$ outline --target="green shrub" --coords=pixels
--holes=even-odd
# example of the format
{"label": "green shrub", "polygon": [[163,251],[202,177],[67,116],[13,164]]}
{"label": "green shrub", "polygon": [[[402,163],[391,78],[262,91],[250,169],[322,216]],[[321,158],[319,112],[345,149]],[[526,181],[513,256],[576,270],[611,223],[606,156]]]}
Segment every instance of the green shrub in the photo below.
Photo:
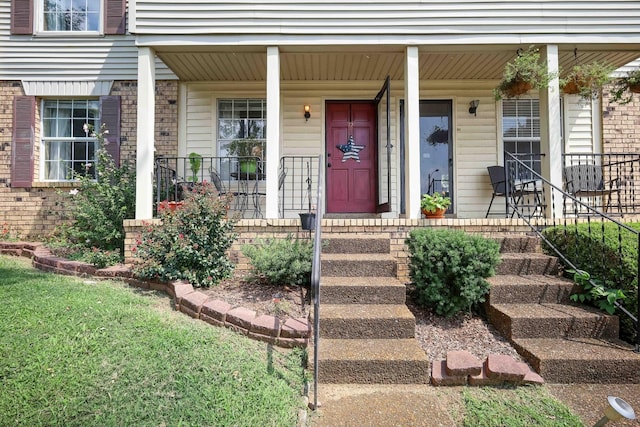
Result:
{"label": "green shrub", "polygon": [[495,269],[499,262],[499,246],[497,242],[477,236],[469,235],[462,232],[444,229],[436,230],[427,228],[412,230],[406,242],[410,253],[409,267],[411,279],[416,286],[418,303],[431,308],[439,315],[450,316],[464,310],[470,310],[476,305],[484,301],[489,285],[485,278],[495,274]]}
{"label": "green shrub", "polygon": [[289,284],[294,285],[309,286],[312,268],[313,244],[310,240],[294,238],[289,234],[286,239],[274,239],[262,240],[255,244],[246,244],[242,246],[242,253],[251,260],[253,278],[263,280],[268,283],[282,285]]}
{"label": "green shrub", "polygon": [[[134,168],[127,164],[116,167],[115,162],[105,148],[104,135],[109,132],[103,126],[98,133],[93,133],[92,127],[88,125],[88,130],[98,141],[97,161],[95,167],[97,180],[90,174],[73,176],[78,180],[79,186],[65,194],[59,214],[65,218],[70,217],[48,239],[52,247],[62,247],[66,246],[76,248],[79,253],[74,255],[78,260],[84,256],[89,259],[95,254],[94,248],[111,253],[115,251],[120,255],[114,263],[123,260],[125,234],[123,220],[135,217],[135,193],[136,181]],[[92,165],[88,164],[86,168],[90,170]],[[112,259],[111,254],[107,258]]]}
{"label": "green shrub", "polygon": [[230,276],[234,266],[228,258],[226,252],[231,246],[236,237],[233,229],[235,221],[227,217],[227,207],[230,201],[228,197],[219,196],[212,184],[202,183],[195,186],[192,191],[186,191],[183,205],[174,211],[164,210],[159,214],[163,224],[150,226],[144,229],[134,251],[139,260],[134,267],[134,272],[138,277],[148,279],[159,279],[167,281],[178,280],[185,280],[198,287],[206,287],[211,286]]}
{"label": "green shrub", "polygon": [[[544,230],[544,236],[580,270],[586,271],[597,283],[601,283],[609,291],[599,297],[595,297],[589,302],[597,307],[603,304],[602,298],[607,298],[617,290],[621,290],[627,298],[621,301],[625,308],[637,316],[638,286],[638,236],[634,233],[620,227],[613,223],[584,223],[564,226],[550,227]],[[624,315],[620,315],[621,338],[630,342],[635,342],[636,330],[631,319]],[[627,223],[631,228],[640,229],[640,223]],[[555,255],[549,247],[543,243],[543,249],[548,253]]]}

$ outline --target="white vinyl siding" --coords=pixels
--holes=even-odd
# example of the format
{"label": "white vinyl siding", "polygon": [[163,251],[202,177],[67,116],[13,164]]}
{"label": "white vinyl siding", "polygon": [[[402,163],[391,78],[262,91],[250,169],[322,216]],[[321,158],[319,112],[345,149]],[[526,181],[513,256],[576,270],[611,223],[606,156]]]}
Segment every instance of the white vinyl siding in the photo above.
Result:
{"label": "white vinyl siding", "polygon": [[554,37],[558,34],[579,35],[637,35],[637,25],[640,19],[640,3],[627,1],[506,1],[496,0],[474,1],[438,1],[406,0],[401,2],[389,0],[356,0],[336,2],[317,1],[271,0],[256,2],[211,2],[160,0],[137,0],[135,19],[131,21],[130,32],[141,34],[262,35],[288,35],[297,38],[313,35],[333,36],[338,35],[373,35],[382,38],[388,35],[403,35],[407,36],[436,35],[441,39],[448,37],[459,40],[472,35],[486,38],[483,43],[494,43],[524,34]]}
{"label": "white vinyl siding", "polygon": [[[118,80],[137,80],[138,53],[133,35],[64,37],[10,36],[10,20],[11,0],[0,0],[0,80],[63,81]],[[158,59],[156,59],[156,80],[176,79],[175,75]]]}

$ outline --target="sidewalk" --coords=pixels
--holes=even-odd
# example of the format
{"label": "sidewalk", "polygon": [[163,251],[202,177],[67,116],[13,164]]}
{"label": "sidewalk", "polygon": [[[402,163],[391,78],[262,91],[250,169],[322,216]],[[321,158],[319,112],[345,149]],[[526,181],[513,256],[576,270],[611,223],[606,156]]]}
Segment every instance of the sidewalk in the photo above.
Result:
{"label": "sidewalk", "polygon": [[[318,400],[321,405],[318,411],[310,414],[308,425],[314,427],[421,427],[460,426],[462,422],[461,387],[436,387],[428,385],[337,385],[328,384],[320,386]],[[640,384],[548,384],[544,386],[553,396],[567,405],[577,415],[581,418],[586,427],[593,426],[602,416],[609,395],[620,397],[632,406],[638,417],[640,413]],[[631,421],[625,419],[607,424],[613,427],[633,426],[638,427],[640,423],[638,419]]]}

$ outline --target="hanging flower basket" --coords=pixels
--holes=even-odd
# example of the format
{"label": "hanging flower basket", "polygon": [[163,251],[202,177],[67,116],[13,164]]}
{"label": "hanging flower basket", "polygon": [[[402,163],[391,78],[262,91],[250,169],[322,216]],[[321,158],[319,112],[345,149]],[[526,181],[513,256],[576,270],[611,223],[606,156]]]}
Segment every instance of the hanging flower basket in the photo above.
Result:
{"label": "hanging flower basket", "polygon": [[514,98],[527,93],[532,89],[532,84],[528,81],[523,80],[519,78],[517,78],[505,84],[503,91],[507,98]]}
{"label": "hanging flower basket", "polygon": [[634,93],[640,93],[640,83],[636,84],[630,84],[629,86],[629,90]]}

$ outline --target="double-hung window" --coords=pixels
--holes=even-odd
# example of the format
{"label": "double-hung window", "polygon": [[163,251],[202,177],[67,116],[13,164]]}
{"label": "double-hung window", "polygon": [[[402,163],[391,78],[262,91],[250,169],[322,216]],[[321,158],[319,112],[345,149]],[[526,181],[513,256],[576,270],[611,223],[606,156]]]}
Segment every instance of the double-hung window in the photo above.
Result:
{"label": "double-hung window", "polygon": [[67,181],[74,180],[79,175],[87,175],[95,177],[95,168],[97,145],[97,140],[86,129],[85,123],[93,126],[94,130],[100,130],[100,100],[66,100],[47,100],[43,101],[42,118],[42,136],[41,179],[45,181]]}
{"label": "double-hung window", "polygon": [[527,165],[540,174],[541,168],[540,118],[539,99],[503,99],[502,132],[504,151],[515,155]]}
{"label": "double-hung window", "polygon": [[51,32],[101,32],[101,0],[41,0],[42,8],[42,20],[41,27],[42,31]]}
{"label": "double-hung window", "polygon": [[217,140],[219,156],[229,158],[229,170],[222,170],[223,176],[233,172],[234,165],[248,158],[258,159],[258,166],[262,171],[266,152],[266,99],[219,99],[218,104],[218,136]]}

